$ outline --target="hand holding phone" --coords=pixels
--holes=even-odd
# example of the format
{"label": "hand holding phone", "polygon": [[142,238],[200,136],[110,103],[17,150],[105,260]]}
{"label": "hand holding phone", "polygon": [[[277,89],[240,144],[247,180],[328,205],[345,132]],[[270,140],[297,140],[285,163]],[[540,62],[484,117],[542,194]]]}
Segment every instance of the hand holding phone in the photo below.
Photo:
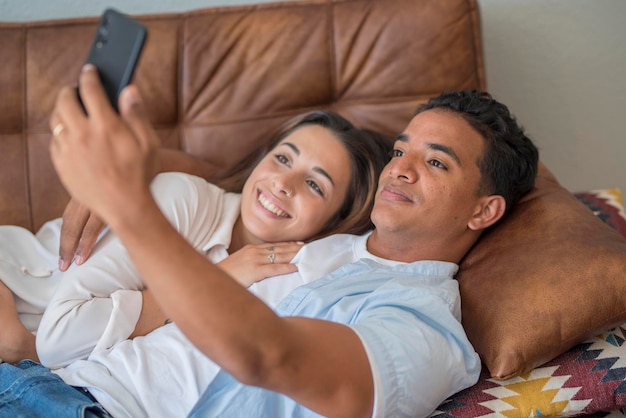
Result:
{"label": "hand holding phone", "polygon": [[113,108],[118,112],[118,98],[123,88],[130,83],[147,36],[147,30],[140,22],[113,9],[106,9],[101,17],[86,61],[96,66],[105,91]]}

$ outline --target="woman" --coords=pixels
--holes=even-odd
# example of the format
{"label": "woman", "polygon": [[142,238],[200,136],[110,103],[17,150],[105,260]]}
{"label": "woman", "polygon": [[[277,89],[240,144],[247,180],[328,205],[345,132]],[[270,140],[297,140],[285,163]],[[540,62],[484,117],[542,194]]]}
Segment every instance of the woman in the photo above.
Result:
{"label": "woman", "polygon": [[[256,151],[215,182],[230,192],[244,191],[242,195],[232,195],[238,209],[232,208],[233,216],[239,214],[234,225],[232,241],[221,245],[221,256],[210,258],[246,286],[262,278],[295,271],[295,266],[288,263],[302,245],[294,241],[306,241],[339,232],[361,233],[371,228],[369,216],[378,174],[387,159],[388,139],[377,133],[358,129],[340,116],[331,112],[317,111],[295,117],[280,128],[265,148]],[[21,257],[31,257],[25,264],[14,261],[13,266],[4,265],[2,278],[19,297],[20,316],[33,332],[37,327],[40,313],[47,304],[62,274],[55,269],[53,262],[57,252],[59,219],[41,229],[36,240],[27,231],[11,227],[3,227],[0,237],[12,242],[25,242],[25,248],[11,248]],[[270,165],[287,169],[296,156],[294,150],[284,145],[281,154],[268,153],[289,138],[297,138],[312,153],[316,153],[321,165],[337,160],[339,168],[350,168],[345,172],[341,171],[337,182],[345,181],[348,186],[340,190],[318,171],[310,170],[311,177],[303,178],[300,183],[308,193],[300,193],[284,201],[304,202],[300,208],[290,207],[294,214],[270,215],[258,200],[262,198],[265,205],[281,205],[275,196],[271,203],[265,196],[273,193],[279,196],[291,193],[290,184],[276,184],[266,187],[264,195],[257,195],[258,189],[253,189],[255,178],[246,179]],[[13,363],[27,357],[37,359],[34,349],[34,336],[17,321],[9,291],[0,289],[0,299],[7,299],[0,307],[0,315],[5,333],[0,341],[0,358]],[[80,267],[65,274],[63,281],[71,282],[70,277],[78,275],[87,279],[94,273]],[[258,246],[263,242],[276,242],[290,241],[273,246],[273,263],[268,263],[268,245]],[[60,325],[55,323],[52,338],[66,341]],[[175,204],[175,197],[160,196],[163,205]],[[283,172],[277,172],[277,181],[283,181]],[[108,272],[95,266],[95,270],[106,276]],[[38,274],[49,273],[52,277],[32,277]],[[307,154],[303,153],[297,161],[306,161]],[[326,148],[322,140],[336,147]],[[89,309],[81,303],[76,308]],[[65,345],[52,344],[63,350]],[[156,181],[156,187],[165,181]],[[83,354],[89,352],[85,345]],[[35,265],[33,258],[40,262]]]}
{"label": "woman", "polygon": [[[250,157],[219,181],[228,190],[240,190],[241,179],[247,178],[240,194],[228,193],[197,178],[180,174],[161,174],[153,182],[153,192],[163,211],[192,244],[246,286],[270,275],[275,275],[280,263],[283,274],[295,269],[289,262],[300,246],[292,241],[308,240],[339,232],[362,233],[371,228],[369,216],[378,174],[387,160],[388,139],[372,132],[357,130],[348,121],[331,112],[312,112],[287,123],[267,148]],[[176,372],[164,372],[179,375],[180,381],[196,382],[185,388],[186,401],[167,402],[151,380],[149,391],[137,384],[129,393],[120,393],[115,381],[108,382],[99,394],[112,400],[123,398],[130,402],[119,407],[132,415],[148,409],[167,412],[163,404],[175,407],[174,414],[191,407],[217,368],[206,366],[210,361],[196,349],[185,358],[181,351],[191,351],[191,345],[173,324],[143,339],[126,340],[144,334],[168,322],[145,289],[116,238],[108,233],[94,254],[82,267],[68,271],[59,290],[46,312],[38,333],[38,346],[44,365],[58,367],[73,363],[61,374],[66,376],[91,365],[76,361],[92,353],[112,349],[114,360],[143,357],[142,364],[161,364],[177,357]],[[192,370],[206,370],[202,376],[186,376]],[[141,380],[141,370],[135,370],[129,378]],[[249,173],[239,168],[256,167]],[[161,346],[161,352],[147,348]],[[221,201],[218,209],[211,207]]]}

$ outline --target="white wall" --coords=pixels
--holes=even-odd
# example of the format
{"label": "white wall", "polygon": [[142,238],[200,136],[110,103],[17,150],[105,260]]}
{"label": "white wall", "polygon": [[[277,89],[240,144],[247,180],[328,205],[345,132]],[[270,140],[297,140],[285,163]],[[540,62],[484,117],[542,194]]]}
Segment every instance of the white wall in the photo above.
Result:
{"label": "white wall", "polygon": [[[494,96],[507,104],[540,148],[541,158],[567,188],[575,191],[618,186],[626,194],[626,116],[626,0],[479,0],[481,11],[488,86]],[[127,13],[148,13],[166,11],[180,11],[209,6],[257,3],[268,0],[73,0],[0,0],[0,21],[25,21],[78,16],[97,16],[109,5]]]}
{"label": "white wall", "polygon": [[497,98],[508,105],[540,148],[541,158],[556,175],[563,185],[574,191],[618,186],[626,197],[626,49],[626,0],[479,0],[481,8],[488,88]]}

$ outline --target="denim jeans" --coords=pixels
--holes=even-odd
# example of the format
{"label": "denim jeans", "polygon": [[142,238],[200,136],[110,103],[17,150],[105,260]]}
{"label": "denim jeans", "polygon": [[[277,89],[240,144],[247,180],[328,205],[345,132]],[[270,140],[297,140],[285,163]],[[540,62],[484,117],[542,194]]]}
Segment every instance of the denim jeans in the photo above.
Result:
{"label": "denim jeans", "polygon": [[65,417],[80,418],[111,417],[103,407],[85,390],[68,385],[58,376],[39,364],[29,360],[25,360],[15,365],[4,363],[0,364],[0,417],[12,418],[23,417],[33,418],[38,417]]}

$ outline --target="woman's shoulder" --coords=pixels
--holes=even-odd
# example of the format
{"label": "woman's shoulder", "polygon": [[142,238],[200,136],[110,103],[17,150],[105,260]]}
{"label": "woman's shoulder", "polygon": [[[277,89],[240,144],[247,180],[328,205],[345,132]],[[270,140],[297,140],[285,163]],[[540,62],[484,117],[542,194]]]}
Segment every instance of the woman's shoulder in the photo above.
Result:
{"label": "woman's shoulder", "polygon": [[177,191],[182,192],[193,190],[201,190],[206,189],[224,192],[221,188],[212,183],[211,183],[200,177],[182,172],[166,172],[157,174],[150,185],[153,193],[160,191],[166,191],[173,192]]}
{"label": "woman's shoulder", "polygon": [[160,204],[174,200],[192,202],[196,204],[206,200],[213,201],[221,199],[226,193],[224,190],[200,177],[180,172],[167,172],[158,174],[152,182],[150,187],[155,200]]}
{"label": "woman's shoulder", "polygon": [[226,192],[221,188],[199,177],[185,173],[173,172],[169,172],[156,175],[151,185],[151,190],[154,198],[164,214],[169,218],[180,218],[183,213],[188,214],[184,217],[192,219],[205,218],[210,214],[217,216],[225,210],[230,210],[229,208],[238,208],[240,195]]}

